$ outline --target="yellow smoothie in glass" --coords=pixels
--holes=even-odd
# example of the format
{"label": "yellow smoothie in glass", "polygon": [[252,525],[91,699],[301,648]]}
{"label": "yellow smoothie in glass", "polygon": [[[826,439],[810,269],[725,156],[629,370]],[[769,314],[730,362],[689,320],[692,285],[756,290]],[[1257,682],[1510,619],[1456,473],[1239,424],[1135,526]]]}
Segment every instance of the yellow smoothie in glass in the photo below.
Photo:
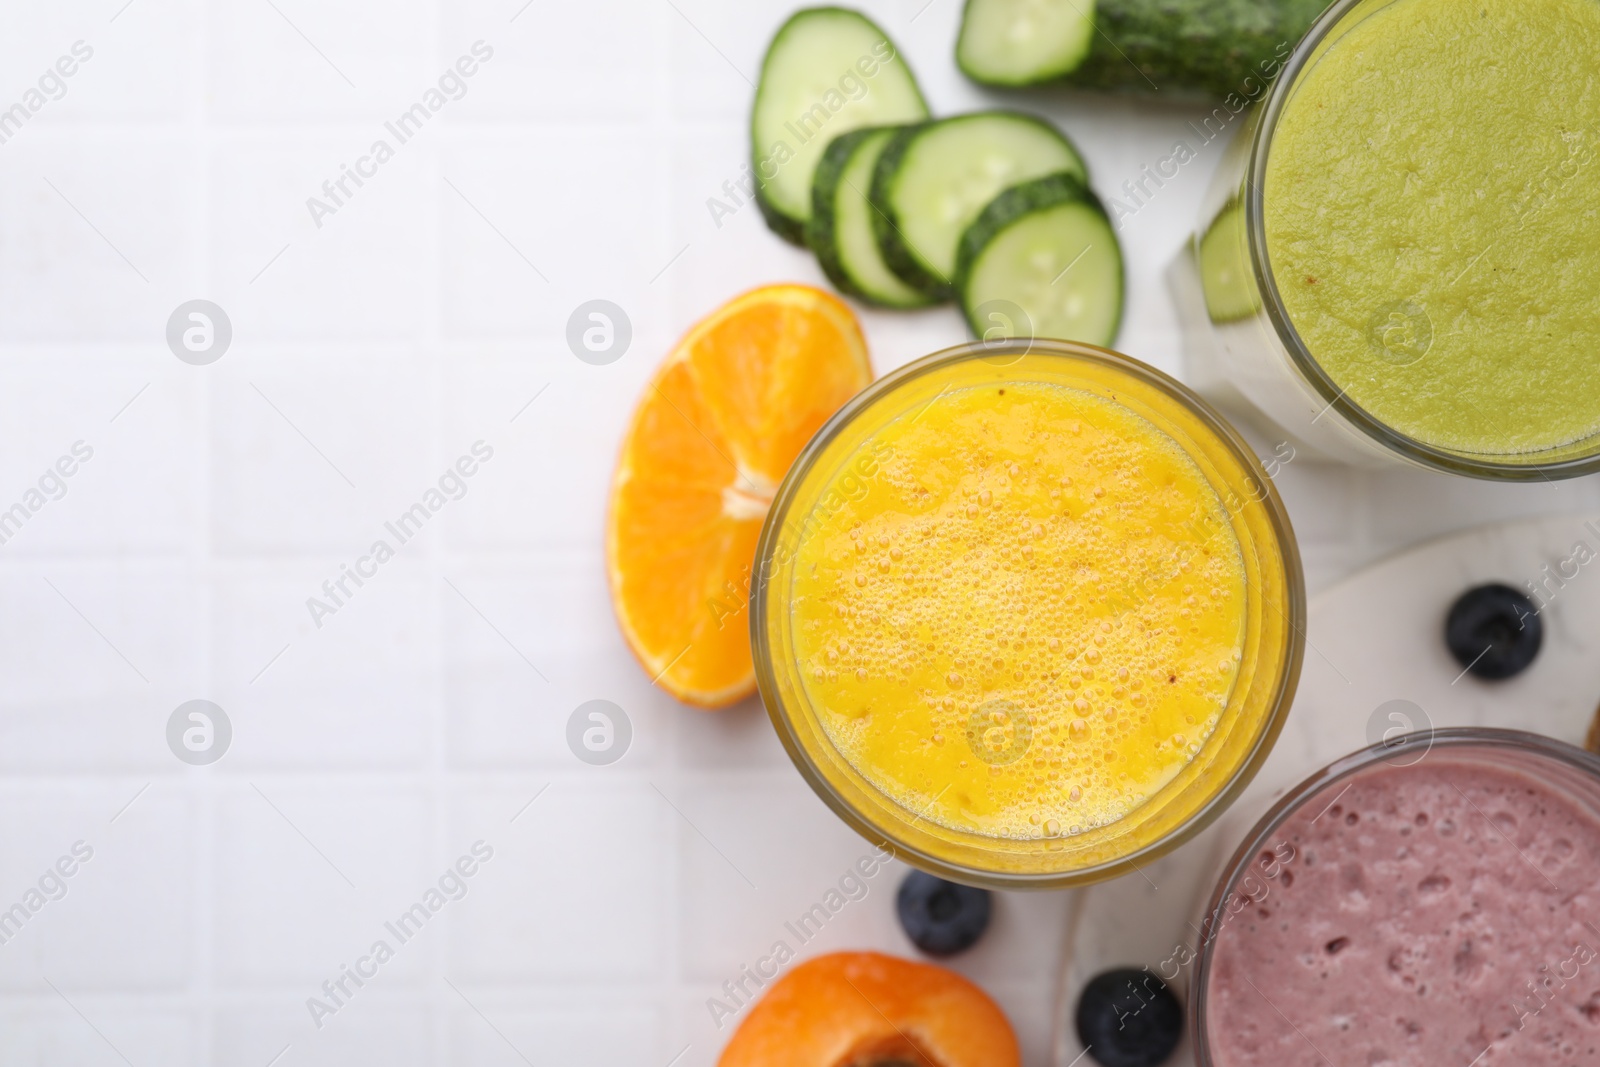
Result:
{"label": "yellow smoothie in glass", "polygon": [[1124,356],[1075,342],[1017,341],[963,346],[922,359],[871,385],[817,434],[785,479],[763,528],[751,601],[752,640],[762,696],[791,758],[822,799],[861,833],[922,867],[972,883],[1018,888],[1082,884],[1144,863],[1203,827],[1248,781],[1276,738],[1297,680],[1303,645],[1304,593],[1291,529],[1261,466],[1237,435],[1179,384]]}
{"label": "yellow smoothie in glass", "polygon": [[1272,135],[1262,192],[1270,268],[1285,309],[1307,350],[1342,392],[1379,422],[1425,445],[1475,455],[1531,454],[1567,447],[1600,433],[1600,58],[1600,4],[1592,0],[1399,0],[1349,14],[1293,85]]}
{"label": "yellow smoothie in glass", "polygon": [[[1177,775],[1214,728],[1236,680],[1243,637],[1245,590],[1240,548],[1218,496],[1191,458],[1154,424],[1109,399],[1058,384],[1018,382],[953,389],[884,427],[860,448],[879,460],[873,491],[824,519],[799,549],[793,603],[796,648],[810,696],[826,711],[823,722],[838,749],[889,797],[943,825],[1001,837],[1051,836],[1101,826],[1121,818]],[[848,461],[841,478],[853,478],[857,463]]]}

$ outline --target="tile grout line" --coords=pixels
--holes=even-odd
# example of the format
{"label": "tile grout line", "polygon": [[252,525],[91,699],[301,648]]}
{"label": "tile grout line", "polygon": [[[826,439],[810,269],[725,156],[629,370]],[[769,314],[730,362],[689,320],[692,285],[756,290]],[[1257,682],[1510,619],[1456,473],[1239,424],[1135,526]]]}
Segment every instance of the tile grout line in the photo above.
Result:
{"label": "tile grout line", "polygon": [[[431,807],[431,870],[441,869],[449,860],[451,823],[458,806],[449,768],[450,725],[445,692],[448,672],[443,603],[448,555],[443,545],[455,516],[446,514],[437,528],[428,531],[426,569],[428,588],[424,608],[432,647],[428,673],[431,698],[428,703],[432,744],[419,778]],[[432,381],[432,401],[427,413],[430,445],[429,468],[434,469],[444,453],[445,424],[451,399],[443,323],[445,312],[444,226],[443,195],[449,142],[432,141],[424,146],[430,164],[424,227],[430,277],[422,317],[422,360]],[[449,995],[436,979],[446,978],[451,951],[460,936],[459,914],[451,912],[443,916],[442,936],[430,939],[426,947],[428,974],[423,1000],[428,1006],[433,1062],[448,1059],[451,1012]],[[445,35],[443,4],[431,7],[426,78],[443,55]]]}
{"label": "tile grout line", "polygon": [[[216,899],[220,810],[216,776],[208,771],[190,775],[185,790],[190,800],[190,818],[197,820],[195,867],[196,871],[194,994],[202,1009],[196,1013],[200,1030],[198,1041],[202,1062],[219,1062],[216,1011],[217,976]],[[217,428],[214,375],[185,376],[185,384],[195,392],[203,438],[196,451],[201,464],[196,486],[197,510],[191,567],[202,579],[201,670],[208,692],[195,695],[210,699],[216,694],[217,668],[214,636],[217,609],[216,554],[213,538],[213,476],[216,461],[215,432]],[[210,238],[210,220],[215,209],[213,160],[215,151],[208,105],[209,66],[203,63],[190,64],[190,83],[186,119],[189,141],[200,155],[201,174],[195,201],[196,280],[204,281],[208,293],[216,281]],[[195,55],[209,55],[213,39],[212,8],[196,12],[193,32],[198,38]]]}

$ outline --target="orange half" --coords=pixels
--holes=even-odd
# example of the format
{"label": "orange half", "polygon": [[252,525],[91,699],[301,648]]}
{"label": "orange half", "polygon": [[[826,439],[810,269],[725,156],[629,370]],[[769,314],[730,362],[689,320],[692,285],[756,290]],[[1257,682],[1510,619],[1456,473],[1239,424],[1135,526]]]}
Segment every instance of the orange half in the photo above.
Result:
{"label": "orange half", "polygon": [[747,606],[755,547],[770,502],[794,458],[827,418],[872,380],[864,337],[851,311],[838,298],[806,285],[778,285],[756,289],[729,302],[691,329],[656,372],[636,409],[623,444],[611,490],[606,549],[613,604],[627,642],[654,681],[680,700],[709,709],[732,704],[755,691]]}

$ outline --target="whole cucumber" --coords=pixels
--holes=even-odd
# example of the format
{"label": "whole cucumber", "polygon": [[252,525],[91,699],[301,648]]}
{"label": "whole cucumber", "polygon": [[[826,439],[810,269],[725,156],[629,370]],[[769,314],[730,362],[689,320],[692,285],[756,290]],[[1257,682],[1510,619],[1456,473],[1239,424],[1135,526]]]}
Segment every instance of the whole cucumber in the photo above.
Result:
{"label": "whole cucumber", "polygon": [[1249,101],[1261,94],[1329,0],[967,0],[957,51],[958,65],[973,80],[995,86],[1022,86],[1057,81],[1084,88],[1165,96],[1223,100],[1232,95]]}

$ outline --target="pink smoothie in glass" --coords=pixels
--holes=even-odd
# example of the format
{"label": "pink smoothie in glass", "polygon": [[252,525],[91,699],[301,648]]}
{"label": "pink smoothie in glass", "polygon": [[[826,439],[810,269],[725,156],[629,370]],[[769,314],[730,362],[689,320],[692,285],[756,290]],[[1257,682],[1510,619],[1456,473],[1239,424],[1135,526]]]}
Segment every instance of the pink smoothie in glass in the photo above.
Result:
{"label": "pink smoothie in glass", "polygon": [[1436,750],[1410,767],[1376,764],[1327,786],[1302,802],[1266,844],[1267,861],[1278,867],[1288,842],[1293,856],[1247,907],[1227,919],[1215,933],[1204,1015],[1214,1067],[1565,1067],[1600,1064],[1600,820],[1588,804],[1538,776],[1535,762],[1526,773]]}

